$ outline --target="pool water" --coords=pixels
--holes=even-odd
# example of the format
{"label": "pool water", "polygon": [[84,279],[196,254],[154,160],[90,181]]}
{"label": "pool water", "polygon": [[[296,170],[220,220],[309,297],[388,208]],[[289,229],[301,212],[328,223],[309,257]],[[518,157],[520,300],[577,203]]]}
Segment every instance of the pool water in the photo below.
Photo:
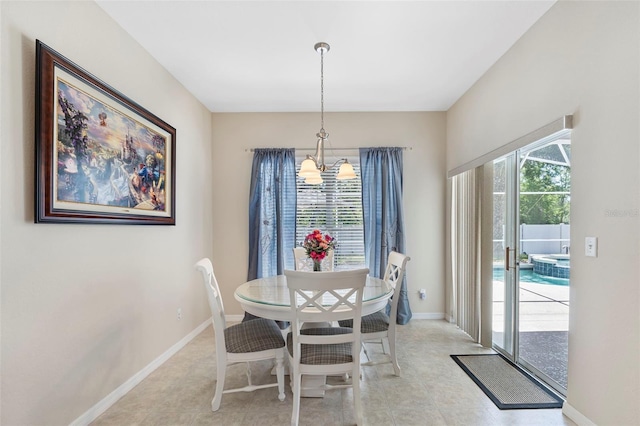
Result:
{"label": "pool water", "polygon": [[[520,276],[519,278],[521,282],[529,282],[533,283],[550,285],[563,286],[569,286],[570,279],[556,278],[542,275],[534,273],[532,269],[520,269]],[[504,281],[504,273],[503,268],[493,268],[493,281]]]}

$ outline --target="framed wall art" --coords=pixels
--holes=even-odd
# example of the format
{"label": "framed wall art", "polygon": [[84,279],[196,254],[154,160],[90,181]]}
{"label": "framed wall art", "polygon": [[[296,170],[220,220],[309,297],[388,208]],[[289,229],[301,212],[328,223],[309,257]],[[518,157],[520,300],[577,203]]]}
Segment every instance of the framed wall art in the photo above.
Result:
{"label": "framed wall art", "polygon": [[35,222],[171,225],[175,225],[175,156],[176,130],[171,126],[47,46],[37,39],[36,47],[36,136]]}

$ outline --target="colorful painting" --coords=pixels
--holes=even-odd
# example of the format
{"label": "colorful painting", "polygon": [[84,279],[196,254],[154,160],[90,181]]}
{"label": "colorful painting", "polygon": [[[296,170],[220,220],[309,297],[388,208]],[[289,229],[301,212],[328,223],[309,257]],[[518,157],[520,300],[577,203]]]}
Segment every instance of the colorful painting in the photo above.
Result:
{"label": "colorful painting", "polygon": [[175,165],[175,129],[39,42],[37,46],[37,70],[39,90],[37,128],[37,141],[38,161],[36,222],[74,222],[165,224],[175,224],[174,208],[175,204],[174,173]]}

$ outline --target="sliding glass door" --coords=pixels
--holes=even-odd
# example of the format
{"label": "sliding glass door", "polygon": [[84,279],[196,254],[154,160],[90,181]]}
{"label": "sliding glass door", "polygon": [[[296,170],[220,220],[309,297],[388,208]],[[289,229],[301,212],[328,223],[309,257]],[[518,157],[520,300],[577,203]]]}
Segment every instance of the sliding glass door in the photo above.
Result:
{"label": "sliding glass door", "polygon": [[570,138],[566,135],[556,139],[538,141],[492,162],[493,170],[493,300],[492,331],[493,347],[562,394],[566,392],[568,341],[570,252],[569,227],[570,195]]}
{"label": "sliding glass door", "polygon": [[517,221],[515,196],[516,192],[516,155],[512,153],[493,162],[493,322],[492,335],[494,347],[511,359],[515,358],[516,316],[516,301],[518,282],[517,263],[513,262],[517,237],[515,220]]}
{"label": "sliding glass door", "polygon": [[551,141],[542,141],[528,146],[518,151],[518,229],[520,268],[518,308],[517,362],[561,393],[566,394],[568,353],[570,260],[570,141],[569,136]]}

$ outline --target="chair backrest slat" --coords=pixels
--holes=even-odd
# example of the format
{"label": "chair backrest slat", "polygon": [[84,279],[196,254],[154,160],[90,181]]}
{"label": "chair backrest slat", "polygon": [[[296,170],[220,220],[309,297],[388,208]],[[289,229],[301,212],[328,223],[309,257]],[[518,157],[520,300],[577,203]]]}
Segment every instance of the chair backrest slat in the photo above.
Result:
{"label": "chair backrest slat", "polygon": [[[223,303],[218,283],[216,279],[211,261],[207,258],[204,258],[196,263],[196,269],[202,273],[204,284],[207,294],[210,307],[212,314],[212,322],[216,337],[217,348],[225,348],[224,331],[226,327],[226,320]],[[218,344],[219,341],[221,345]]]}
{"label": "chair backrest slat", "polygon": [[290,292],[293,312],[300,320],[309,322],[318,321],[336,321],[340,319],[351,318],[354,314],[354,309],[361,309],[362,297],[362,291],[366,282],[366,277],[369,269],[360,269],[347,271],[327,272],[313,272],[284,270]]}
{"label": "chair backrest slat", "polygon": [[357,326],[357,330],[360,330],[362,306],[362,296],[368,273],[368,269],[359,269],[346,271],[328,272],[313,272],[285,270],[291,301],[291,307],[293,316],[292,329],[294,336],[294,343],[320,344],[353,342],[354,338],[359,340],[359,335],[354,337],[353,333],[338,335],[323,336],[317,335],[303,336],[298,333],[304,322],[314,323],[338,321],[344,319],[352,319]]}
{"label": "chair backrest slat", "polygon": [[393,251],[389,253],[388,260],[385,272],[384,279],[386,281],[394,288],[394,293],[391,302],[391,306],[390,317],[392,322],[395,323],[397,314],[398,303],[400,298],[400,293],[407,263],[410,259],[410,257],[400,253]]}

